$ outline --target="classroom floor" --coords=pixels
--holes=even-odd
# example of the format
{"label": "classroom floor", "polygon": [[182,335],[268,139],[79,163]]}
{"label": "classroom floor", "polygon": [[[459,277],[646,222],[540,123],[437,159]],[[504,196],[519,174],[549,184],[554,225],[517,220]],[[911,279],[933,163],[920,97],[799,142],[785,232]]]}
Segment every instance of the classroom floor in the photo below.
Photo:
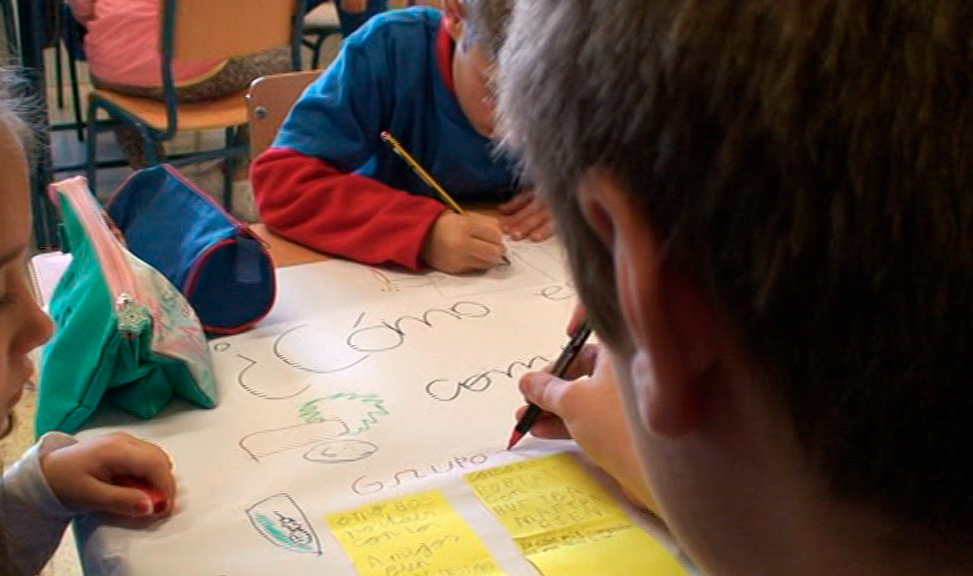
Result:
{"label": "classroom floor", "polygon": [[[15,461],[34,441],[33,422],[36,411],[36,394],[29,388],[15,411],[15,428],[11,434],[0,441],[0,463]],[[68,530],[57,553],[40,576],[83,576],[72,531]],[[74,131],[58,131],[51,134],[51,147],[55,166],[84,161],[86,154],[84,143],[79,142]],[[172,142],[166,144],[166,150],[171,153],[186,152],[221,146],[223,136],[222,131],[179,134]],[[52,124],[72,121],[70,90],[65,57],[65,108],[60,110],[56,105],[53,50],[48,50],[46,55],[49,86],[50,119]],[[222,194],[222,172],[217,161],[184,168],[183,172],[203,189],[220,198]],[[249,181],[243,180],[234,184],[234,213],[244,221],[256,221]],[[99,171],[97,191],[99,197],[105,197],[132,172],[128,167]],[[119,158],[121,153],[111,134],[105,133],[99,137],[99,158]],[[330,38],[322,55],[322,66],[327,66],[337,52],[337,42]],[[79,66],[80,91],[83,99],[90,87],[87,83],[88,71],[82,62]],[[63,178],[71,174],[59,174],[55,177]],[[307,53],[305,61],[309,62],[311,57]]]}

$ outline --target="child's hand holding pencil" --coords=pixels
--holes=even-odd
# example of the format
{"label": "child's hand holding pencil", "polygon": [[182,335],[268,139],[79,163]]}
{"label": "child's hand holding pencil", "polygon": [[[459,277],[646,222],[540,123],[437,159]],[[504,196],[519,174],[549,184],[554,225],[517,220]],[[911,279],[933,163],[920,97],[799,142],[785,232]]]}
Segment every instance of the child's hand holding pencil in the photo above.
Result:
{"label": "child's hand holding pencil", "polygon": [[379,136],[439,198],[453,212],[445,212],[440,215],[429,232],[422,247],[421,256],[429,266],[450,274],[492,269],[502,263],[509,264],[500,223],[491,218],[468,213],[458,204],[438,181],[412,156],[390,132],[385,131]]}
{"label": "child's hand holding pencil", "polygon": [[422,258],[430,267],[451,274],[491,269],[499,265],[504,261],[506,249],[499,223],[495,219],[470,213],[461,214],[445,210],[433,225],[425,240],[421,253]]}

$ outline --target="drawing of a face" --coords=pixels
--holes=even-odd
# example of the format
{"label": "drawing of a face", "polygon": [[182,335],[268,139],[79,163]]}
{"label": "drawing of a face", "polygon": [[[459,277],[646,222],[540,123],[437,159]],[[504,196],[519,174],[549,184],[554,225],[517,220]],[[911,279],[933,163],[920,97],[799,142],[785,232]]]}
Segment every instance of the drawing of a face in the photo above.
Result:
{"label": "drawing of a face", "polygon": [[336,463],[358,461],[362,460],[377,452],[378,446],[369,442],[357,440],[335,440],[316,445],[303,456],[310,461],[326,463]]}

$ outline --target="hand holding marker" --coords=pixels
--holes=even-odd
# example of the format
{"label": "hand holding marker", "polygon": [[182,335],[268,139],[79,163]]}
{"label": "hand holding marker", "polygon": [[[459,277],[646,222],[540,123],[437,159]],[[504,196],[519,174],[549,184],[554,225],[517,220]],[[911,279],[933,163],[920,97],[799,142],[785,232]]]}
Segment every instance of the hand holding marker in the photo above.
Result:
{"label": "hand holding marker", "polygon": [[[579,326],[555,362],[552,368],[552,374],[559,378],[563,377],[586,342],[592,331],[586,321]],[[507,450],[512,449],[530,430],[536,420],[542,412],[541,408],[531,403],[522,417],[517,423],[508,442]]]}

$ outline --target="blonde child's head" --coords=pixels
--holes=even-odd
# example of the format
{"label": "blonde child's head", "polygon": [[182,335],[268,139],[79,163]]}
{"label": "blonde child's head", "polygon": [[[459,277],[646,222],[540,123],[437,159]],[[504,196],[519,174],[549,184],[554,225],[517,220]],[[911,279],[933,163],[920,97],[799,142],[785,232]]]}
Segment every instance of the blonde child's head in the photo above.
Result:
{"label": "blonde child's head", "polygon": [[24,267],[31,240],[31,208],[27,157],[33,138],[32,132],[21,116],[21,102],[10,95],[15,77],[11,72],[0,70],[0,204],[3,208],[0,212],[0,430],[4,435],[9,429],[10,413],[20,399],[24,385],[34,370],[28,355],[31,351],[45,342],[51,333],[51,322],[38,306],[26,281]]}

